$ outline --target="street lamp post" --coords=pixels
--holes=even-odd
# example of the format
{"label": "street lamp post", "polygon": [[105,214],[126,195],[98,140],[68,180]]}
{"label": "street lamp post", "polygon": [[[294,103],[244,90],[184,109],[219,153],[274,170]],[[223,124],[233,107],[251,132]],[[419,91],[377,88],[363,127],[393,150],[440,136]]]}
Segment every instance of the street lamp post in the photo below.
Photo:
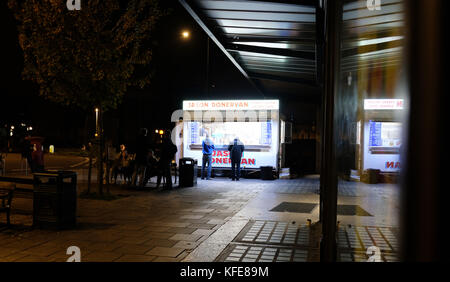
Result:
{"label": "street lamp post", "polygon": [[97,107],[95,109],[96,123],[95,142],[98,147],[97,164],[97,178],[99,194],[103,194],[103,142],[103,138],[102,113],[101,108]]}
{"label": "street lamp post", "polygon": [[99,133],[99,108],[95,108],[96,125],[95,136],[96,137],[98,137]]}

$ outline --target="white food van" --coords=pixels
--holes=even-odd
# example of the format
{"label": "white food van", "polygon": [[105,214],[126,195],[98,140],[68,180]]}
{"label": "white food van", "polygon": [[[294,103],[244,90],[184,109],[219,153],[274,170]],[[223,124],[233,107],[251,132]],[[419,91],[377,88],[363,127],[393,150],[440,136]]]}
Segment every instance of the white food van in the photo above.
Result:
{"label": "white food van", "polygon": [[212,100],[192,101],[183,101],[182,118],[178,122],[174,134],[178,148],[177,161],[181,158],[192,158],[198,160],[198,166],[202,166],[202,142],[208,134],[216,146],[212,156],[212,168],[231,169],[231,163],[229,156],[228,146],[236,137],[244,143],[245,149],[241,162],[241,169],[258,169],[262,166],[270,166],[277,170],[279,169],[280,151],[280,138],[285,135],[280,133],[280,127],[284,128],[284,122],[279,119],[279,100]]}

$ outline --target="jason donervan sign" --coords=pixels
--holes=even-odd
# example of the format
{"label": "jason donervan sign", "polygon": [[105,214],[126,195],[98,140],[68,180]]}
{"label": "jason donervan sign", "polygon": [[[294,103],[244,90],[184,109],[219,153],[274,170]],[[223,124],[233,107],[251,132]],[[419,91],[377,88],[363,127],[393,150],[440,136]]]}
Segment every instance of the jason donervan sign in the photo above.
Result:
{"label": "jason donervan sign", "polygon": [[204,110],[202,111],[211,110],[279,110],[279,100],[210,100],[200,101],[196,101],[183,101],[183,110]]}

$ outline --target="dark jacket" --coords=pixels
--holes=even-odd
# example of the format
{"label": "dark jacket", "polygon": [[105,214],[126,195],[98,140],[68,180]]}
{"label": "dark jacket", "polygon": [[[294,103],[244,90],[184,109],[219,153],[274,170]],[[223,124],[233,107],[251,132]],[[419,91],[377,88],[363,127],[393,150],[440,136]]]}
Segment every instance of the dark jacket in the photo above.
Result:
{"label": "dark jacket", "polygon": [[175,155],[177,151],[177,147],[172,143],[171,139],[167,138],[163,140],[163,141],[160,145],[160,162],[163,163],[169,163],[173,160]]}
{"label": "dark jacket", "polygon": [[28,139],[23,139],[21,143],[21,154],[23,158],[28,158],[32,159],[31,158],[33,150],[33,147],[31,143]]}
{"label": "dark jacket", "polygon": [[241,158],[245,148],[243,143],[238,139],[235,139],[228,147],[228,151],[230,151],[230,157],[232,161],[239,161]]}
{"label": "dark jacket", "polygon": [[135,159],[137,163],[141,164],[145,164],[146,162],[148,150],[150,146],[148,139],[146,135],[139,135],[137,139],[136,150],[136,155]]}

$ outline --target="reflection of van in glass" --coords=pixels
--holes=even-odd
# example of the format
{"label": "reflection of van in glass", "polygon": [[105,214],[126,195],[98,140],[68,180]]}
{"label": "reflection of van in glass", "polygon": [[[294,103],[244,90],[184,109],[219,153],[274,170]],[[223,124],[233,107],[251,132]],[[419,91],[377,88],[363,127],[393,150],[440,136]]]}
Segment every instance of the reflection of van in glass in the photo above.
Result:
{"label": "reflection of van in glass", "polygon": [[363,146],[361,147],[362,153],[363,170],[372,169],[377,169],[383,172],[400,172],[400,155],[402,128],[402,122],[388,121],[390,119],[384,118],[380,118],[377,120],[369,120],[364,123],[363,136]]}

